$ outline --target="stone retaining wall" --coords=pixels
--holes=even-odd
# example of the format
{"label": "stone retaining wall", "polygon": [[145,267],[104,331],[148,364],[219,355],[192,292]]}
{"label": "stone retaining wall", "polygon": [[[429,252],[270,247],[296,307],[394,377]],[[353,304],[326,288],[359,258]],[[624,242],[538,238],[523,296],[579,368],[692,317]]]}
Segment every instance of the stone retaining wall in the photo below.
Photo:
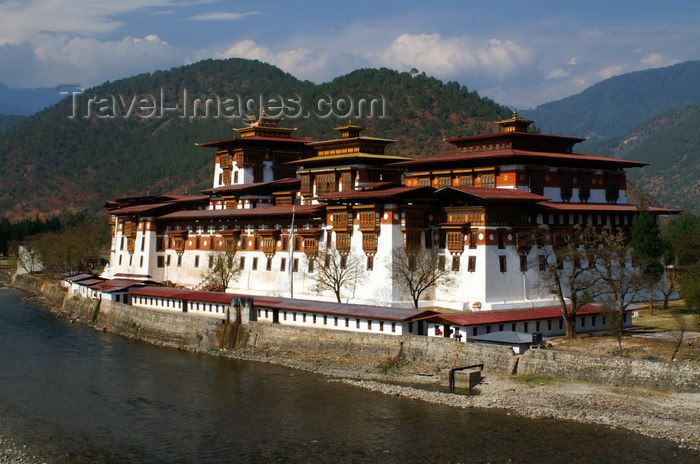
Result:
{"label": "stone retaining wall", "polygon": [[221,347],[272,348],[299,354],[308,352],[332,361],[352,352],[376,359],[377,363],[386,358],[400,356],[408,360],[438,365],[444,368],[483,363],[485,372],[511,373],[517,361],[517,374],[543,375],[563,379],[676,391],[700,392],[700,365],[684,362],[671,363],[601,356],[551,350],[529,350],[524,354],[516,357],[509,347],[459,342],[453,339],[421,336],[398,336],[337,331],[254,322],[240,326],[225,323],[221,320],[181,313],[133,307],[119,303],[67,297],[67,292],[57,285],[29,276],[20,276],[15,279],[14,286],[44,296],[57,312],[70,319],[78,320],[104,330],[158,345],[204,351]]}
{"label": "stone retaining wall", "polygon": [[519,359],[518,373],[549,376],[557,378],[592,382],[606,384],[651,388],[661,390],[695,392],[700,391],[700,368],[697,364],[686,362],[668,362],[633,359],[550,350],[529,350]]}

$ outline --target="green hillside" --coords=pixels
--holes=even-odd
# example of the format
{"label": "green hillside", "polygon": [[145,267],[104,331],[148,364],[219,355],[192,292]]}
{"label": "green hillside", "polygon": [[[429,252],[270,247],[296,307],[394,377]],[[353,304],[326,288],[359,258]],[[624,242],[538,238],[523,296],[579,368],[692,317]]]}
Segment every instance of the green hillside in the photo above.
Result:
{"label": "green hillside", "polygon": [[595,144],[586,144],[582,146],[584,152],[593,153],[605,153],[619,158],[636,160],[651,163],[646,168],[629,170],[628,174],[631,179],[665,206],[685,209],[695,213],[700,213],[700,105],[666,112],[640,125],[624,136],[611,139]]}
{"label": "green hillside", "polygon": [[546,133],[586,137],[597,140],[624,135],[638,125],[664,112],[686,106],[700,104],[700,61],[689,61],[672,66],[630,73],[613,77],[598,83],[575,95],[538,106],[535,110],[520,111],[523,117],[536,120],[538,126]]}
{"label": "green hillside", "polygon": [[24,118],[24,116],[16,115],[6,115],[0,114],[0,136],[7,132],[14,126],[21,122]]}
{"label": "green hillside", "polygon": [[[194,191],[210,185],[213,168],[213,151],[197,147],[193,144],[233,137],[232,128],[245,125],[239,120],[204,118],[189,120],[172,113],[163,118],[67,118],[72,109],[66,100],[23,120],[4,135],[0,142],[0,168],[3,172],[0,187],[0,215],[17,218],[42,214],[54,214],[66,208],[98,210],[106,199],[128,195]],[[356,71],[321,85],[299,80],[275,67],[261,62],[241,59],[207,60],[190,65],[107,83],[86,91],[84,97],[122,94],[128,100],[135,94],[158,94],[163,87],[168,95],[179,95],[185,87],[190,95],[200,97],[218,96],[297,95],[309,105],[325,94],[336,100],[346,94],[356,100],[362,95],[383,96],[388,105],[385,117],[352,121],[367,127],[367,134],[398,139],[392,152],[416,156],[427,156],[446,148],[442,137],[468,135],[490,127],[490,121],[509,116],[509,110],[454,82],[446,83],[423,75],[415,76],[386,69],[365,69]],[[295,136],[321,139],[335,136],[333,129],[341,120],[310,117],[284,120],[283,125],[299,128]]]}

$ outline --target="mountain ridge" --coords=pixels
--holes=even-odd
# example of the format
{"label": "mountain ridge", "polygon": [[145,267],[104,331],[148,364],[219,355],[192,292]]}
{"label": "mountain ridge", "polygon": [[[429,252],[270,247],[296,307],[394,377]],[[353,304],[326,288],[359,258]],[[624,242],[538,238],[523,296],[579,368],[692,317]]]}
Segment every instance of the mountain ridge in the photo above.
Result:
{"label": "mountain ridge", "polygon": [[[70,100],[65,100],[22,120],[0,138],[0,166],[5,180],[0,187],[0,213],[15,219],[34,215],[47,216],[66,209],[97,211],[105,200],[121,196],[196,191],[211,185],[213,151],[197,148],[193,144],[233,137],[232,128],[245,126],[240,120],[214,119],[182,119],[173,113],[163,118],[123,118],[101,119],[95,116],[70,119]],[[509,116],[509,110],[455,82],[442,82],[426,75],[413,76],[384,68],[357,70],[320,85],[300,80],[278,68],[258,61],[232,58],[227,60],[206,60],[193,64],[105,83],[84,92],[86,98],[114,95],[130,95],[154,93],[165,87],[173,96],[186,87],[193,95],[297,95],[304,101],[313,102],[314,96],[328,95],[335,99],[363,94],[381,96],[386,102],[387,114],[385,118],[352,120],[367,127],[366,135],[396,139],[389,152],[413,156],[427,156],[445,149],[444,137],[468,135],[492,128],[492,121]],[[293,136],[318,140],[336,137],[334,127],[348,118],[302,119],[286,120],[285,125],[298,127]]]}

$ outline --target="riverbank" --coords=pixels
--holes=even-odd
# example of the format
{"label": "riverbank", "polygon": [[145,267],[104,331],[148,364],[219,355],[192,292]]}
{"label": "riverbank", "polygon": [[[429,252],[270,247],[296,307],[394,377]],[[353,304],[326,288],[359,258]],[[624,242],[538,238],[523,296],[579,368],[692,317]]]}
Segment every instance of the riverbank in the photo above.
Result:
{"label": "riverbank", "polygon": [[27,454],[25,450],[26,446],[20,446],[12,439],[3,435],[0,431],[0,464],[27,464],[40,462],[39,458]]}
{"label": "riverbank", "polygon": [[454,394],[422,388],[419,384],[435,386],[438,382],[438,375],[425,372],[432,366],[422,365],[410,365],[405,373],[381,373],[384,364],[378,366],[364,363],[359,357],[333,360],[316,358],[312,353],[237,351],[221,350],[213,354],[251,361],[272,363],[319,374],[338,382],[391,395],[460,408],[498,408],[523,417],[559,419],[626,429],[647,436],[673,441],[683,448],[700,450],[700,393],[680,393],[612,386],[534,377],[511,377],[486,371],[485,382],[477,388],[474,395]]}
{"label": "riverbank", "polygon": [[[532,382],[519,382],[504,374],[493,371],[485,371],[487,384],[480,386],[478,395],[468,396],[429,391],[419,385],[437,385],[439,371],[452,365],[451,361],[442,363],[410,361],[405,357],[394,355],[379,359],[376,351],[357,349],[327,351],[311,348],[305,350],[299,342],[287,350],[261,344],[267,334],[269,342],[270,333],[259,332],[262,336],[239,350],[188,347],[192,351],[253,361],[272,363],[323,375],[331,381],[339,381],[351,385],[392,395],[463,408],[500,408],[523,417],[563,419],[628,429],[652,437],[671,440],[686,448],[700,449],[700,393],[673,393],[654,390],[545,379]],[[40,297],[31,297],[31,303],[47,306],[63,317],[72,317]],[[139,338],[139,330],[134,331],[130,338]],[[103,330],[105,326],[93,325],[96,329]],[[411,351],[408,341],[405,351]],[[291,336],[286,332],[277,336]],[[264,327],[268,332],[274,328]]]}

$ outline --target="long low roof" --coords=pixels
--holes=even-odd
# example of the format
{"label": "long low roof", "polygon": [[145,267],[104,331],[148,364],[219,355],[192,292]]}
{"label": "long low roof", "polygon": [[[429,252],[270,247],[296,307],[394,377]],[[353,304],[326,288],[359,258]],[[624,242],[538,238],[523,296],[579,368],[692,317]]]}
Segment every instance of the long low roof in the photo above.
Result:
{"label": "long low roof", "polygon": [[[442,314],[430,316],[426,318],[429,322],[434,322],[452,324],[460,326],[476,326],[492,324],[510,323],[561,318],[562,315],[560,306],[551,307],[535,308],[514,310],[492,311],[475,312],[460,314]],[[576,314],[580,316],[604,314],[604,312],[598,304],[588,304],[580,308]],[[627,309],[631,311],[639,308],[633,305]]]}
{"label": "long low roof", "polygon": [[186,210],[170,213],[159,217],[159,219],[175,220],[206,219],[255,218],[275,216],[291,216],[293,212],[297,215],[312,215],[322,213],[325,207],[325,203],[320,205],[294,205],[294,210],[292,205],[278,206],[264,206],[253,208],[244,209],[198,210]]}
{"label": "long low roof", "polygon": [[440,188],[437,193],[454,191],[468,195],[479,199],[499,201],[500,200],[515,201],[538,202],[544,201],[550,199],[547,197],[513,188],[499,188],[477,187],[455,186]]}
{"label": "long low roof", "polygon": [[648,165],[649,163],[589,155],[533,151],[514,149],[503,149],[490,151],[466,153],[459,153],[448,155],[417,159],[394,163],[388,166],[410,169],[418,168],[425,169],[436,165],[441,166],[459,162],[461,167],[472,165],[476,167],[489,165],[518,164],[544,164],[562,166],[580,167],[589,166],[605,168],[618,167],[642,167]]}
{"label": "long low roof", "polygon": [[[365,305],[347,304],[308,300],[257,296],[253,296],[254,306],[258,308],[263,308],[331,315],[395,321],[407,321],[427,317],[436,313],[431,311],[395,308]],[[224,304],[230,304],[233,298],[242,297],[250,297],[250,295],[244,295],[227,293],[195,291],[188,290],[157,287],[144,287],[131,289],[129,295],[182,300],[205,303]]]}
{"label": "long low roof", "polygon": [[[638,205],[624,204],[617,204],[575,203],[560,203],[542,202],[537,205],[553,211],[562,212],[572,212],[577,213],[582,212],[586,213],[591,212],[634,213],[638,212]],[[678,214],[682,212],[681,210],[656,207],[648,207],[649,213],[660,214]]]}

